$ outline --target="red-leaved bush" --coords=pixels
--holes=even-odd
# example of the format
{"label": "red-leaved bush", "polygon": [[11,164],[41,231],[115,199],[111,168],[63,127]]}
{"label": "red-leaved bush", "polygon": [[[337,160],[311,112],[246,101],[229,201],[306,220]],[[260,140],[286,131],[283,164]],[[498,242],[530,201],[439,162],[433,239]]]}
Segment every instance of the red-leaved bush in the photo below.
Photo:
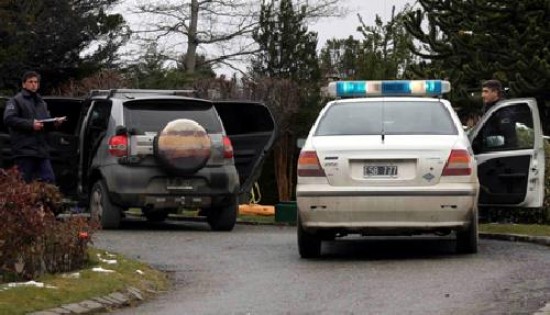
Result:
{"label": "red-leaved bush", "polygon": [[90,237],[95,230],[84,217],[69,217],[63,220],[57,219],[56,215],[62,207],[62,196],[55,185],[39,182],[25,183],[21,178],[17,170],[14,168],[7,170],[0,169],[0,282],[24,279],[32,279],[45,273],[67,272],[82,267],[87,261],[87,246],[92,241]]}

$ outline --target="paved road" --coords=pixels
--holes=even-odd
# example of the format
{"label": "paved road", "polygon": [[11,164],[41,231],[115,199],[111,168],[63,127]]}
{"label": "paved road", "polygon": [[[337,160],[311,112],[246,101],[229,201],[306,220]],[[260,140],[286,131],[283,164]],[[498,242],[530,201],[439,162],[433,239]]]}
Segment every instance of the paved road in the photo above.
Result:
{"label": "paved road", "polygon": [[531,244],[484,240],[480,244],[480,253],[473,255],[454,255],[452,241],[439,239],[405,240],[354,239],[324,244],[324,258],[319,260],[301,260],[297,254],[295,227],[259,226],[238,225],[232,233],[213,233],[204,223],[178,222],[151,226],[142,223],[128,224],[120,231],[103,231],[98,234],[94,245],[145,261],[172,274],[175,284],[172,291],[136,308],[118,310],[116,314],[533,314],[550,300],[550,252],[547,247]]}

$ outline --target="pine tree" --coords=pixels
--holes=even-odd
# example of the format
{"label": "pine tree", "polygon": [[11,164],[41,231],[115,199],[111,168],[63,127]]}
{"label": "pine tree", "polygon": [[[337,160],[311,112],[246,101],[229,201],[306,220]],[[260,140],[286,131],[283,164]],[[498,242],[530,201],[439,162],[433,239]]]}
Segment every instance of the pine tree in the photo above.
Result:
{"label": "pine tree", "polygon": [[[92,0],[88,1],[66,0],[46,0],[26,1],[0,0],[0,79],[0,90],[9,90],[14,91],[20,88],[20,76],[24,70],[34,69],[43,75],[42,90],[47,92],[70,78],[79,78],[84,77],[94,72],[103,65],[113,66],[117,58],[116,51],[126,38],[123,17],[118,14],[110,14],[106,11],[119,0]],[[93,42],[95,49],[89,49]],[[89,52],[84,56],[85,51]]]}
{"label": "pine tree", "polygon": [[[254,33],[253,37],[261,49],[253,64],[253,73],[269,77],[290,79],[300,83],[319,80],[320,74],[316,50],[317,42],[317,34],[308,30],[305,20],[307,16],[306,6],[296,9],[291,0],[266,0],[262,3],[258,29]],[[274,6],[279,1],[278,9]]]}
{"label": "pine tree", "polygon": [[395,15],[395,7],[393,7],[391,19],[385,24],[380,16],[376,16],[373,26],[367,25],[359,14],[358,17],[360,25],[357,29],[362,35],[361,40],[350,37],[346,39],[333,39],[328,41],[321,52],[321,67],[326,76],[336,76],[342,79],[351,80],[358,79],[365,80],[398,79],[406,77],[409,65],[413,63],[415,59],[409,48],[413,43],[411,35],[407,33],[404,27],[404,18],[406,13],[411,11],[407,5],[401,12]]}
{"label": "pine tree", "polygon": [[354,80],[360,78],[365,78],[361,73],[367,63],[366,60],[366,56],[369,52],[365,51],[363,42],[351,36],[345,39],[331,39],[326,42],[320,53],[320,63],[321,71],[326,77],[343,79],[344,80]]}
{"label": "pine tree", "polygon": [[[493,78],[501,80],[505,86],[510,87],[510,96],[525,96],[536,97],[539,101],[550,100],[550,4],[550,0],[527,0],[523,1],[507,0],[496,1],[492,0],[418,0],[422,8],[408,15],[406,25],[409,32],[423,44],[422,49],[416,49],[415,54],[433,62],[431,70],[439,69],[443,76],[448,76],[452,82],[455,98],[462,102],[466,102],[471,92],[481,90],[480,83],[484,80]],[[416,68],[418,74],[431,68],[425,64],[423,69]]]}
{"label": "pine tree", "polygon": [[272,89],[282,86],[293,86],[279,92],[287,98],[282,102],[265,100],[273,111],[279,127],[279,137],[274,149],[274,164],[279,200],[288,200],[293,199],[296,161],[296,138],[306,134],[318,112],[320,92],[320,73],[316,50],[317,42],[317,34],[308,30],[306,23],[307,13],[307,6],[294,7],[292,0],[264,0],[261,7],[259,25],[253,37],[261,49],[253,61],[252,70],[252,75],[259,83],[267,77],[273,80]]}
{"label": "pine tree", "polygon": [[395,6],[392,7],[392,12],[390,20],[384,24],[380,16],[376,15],[374,26],[368,26],[358,14],[360,25],[357,30],[362,33],[364,40],[364,50],[370,52],[365,59],[366,64],[361,74],[365,79],[401,79],[407,75],[407,70],[414,61],[414,57],[409,47],[413,45],[412,35],[408,34],[404,26],[404,20],[407,13],[411,11],[411,7],[407,5],[401,12],[395,14]]}

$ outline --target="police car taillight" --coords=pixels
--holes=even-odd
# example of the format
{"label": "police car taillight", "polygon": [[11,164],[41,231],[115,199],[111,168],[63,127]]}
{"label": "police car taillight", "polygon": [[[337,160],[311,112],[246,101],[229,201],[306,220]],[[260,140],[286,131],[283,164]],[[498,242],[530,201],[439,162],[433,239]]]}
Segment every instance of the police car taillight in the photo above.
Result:
{"label": "police car taillight", "polygon": [[451,87],[450,82],[443,80],[388,80],[386,81],[337,81],[329,83],[328,92],[332,97],[347,98],[358,97],[381,96],[436,96],[450,92]]}
{"label": "police car taillight", "polygon": [[298,176],[303,177],[321,177],[325,176],[325,172],[322,168],[317,155],[315,151],[302,151],[299,156],[297,168],[297,172]]}
{"label": "police car taillight", "polygon": [[467,150],[457,149],[452,150],[445,166],[442,173],[442,176],[466,176],[471,175],[472,169],[471,156]]}

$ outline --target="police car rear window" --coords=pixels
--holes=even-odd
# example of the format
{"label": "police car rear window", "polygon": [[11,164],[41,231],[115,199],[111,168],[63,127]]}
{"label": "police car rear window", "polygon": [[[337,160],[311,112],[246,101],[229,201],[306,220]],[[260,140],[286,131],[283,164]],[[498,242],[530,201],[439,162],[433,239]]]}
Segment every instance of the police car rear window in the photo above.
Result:
{"label": "police car rear window", "polygon": [[315,135],[320,136],[347,135],[378,135],[382,134],[389,135],[457,135],[458,131],[450,114],[443,104],[439,102],[405,101],[359,102],[342,102],[333,104],[325,113],[319,122]]}
{"label": "police car rear window", "polygon": [[125,125],[129,128],[135,128],[143,132],[157,132],[163,128],[168,122],[178,119],[190,119],[197,122],[206,129],[208,133],[222,133],[222,127],[216,111],[211,103],[192,100],[150,100],[142,101],[129,101],[124,103],[124,117]]}

